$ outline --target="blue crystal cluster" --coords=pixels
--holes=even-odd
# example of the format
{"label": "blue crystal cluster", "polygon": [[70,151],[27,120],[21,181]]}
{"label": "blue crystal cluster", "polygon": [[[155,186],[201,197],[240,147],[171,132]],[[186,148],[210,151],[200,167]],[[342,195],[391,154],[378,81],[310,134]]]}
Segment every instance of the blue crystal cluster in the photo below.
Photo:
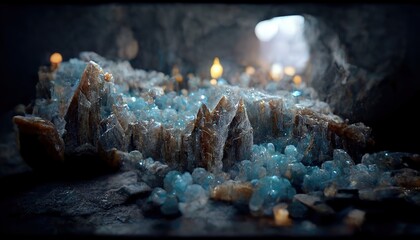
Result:
{"label": "blue crystal cluster", "polygon": [[[225,194],[242,197],[225,197],[231,201],[246,201],[251,212],[257,215],[272,215],[272,207],[281,202],[291,202],[295,194],[322,191],[332,188],[339,189],[369,189],[384,186],[395,186],[402,183],[394,176],[416,174],[405,170],[401,160],[406,154],[383,152],[363,155],[363,151],[369,141],[370,129],[361,123],[349,124],[331,112],[329,105],[314,98],[311,89],[300,89],[293,92],[275,89],[268,91],[231,86],[228,82],[213,86],[195,78],[190,79],[188,90],[177,91],[175,78],[157,72],[132,69],[128,62],[112,62],[92,53],[82,53],[80,57],[63,63],[54,74],[54,80],[43,85],[44,81],[40,81],[39,90],[35,104],[33,114],[53,123],[64,142],[67,155],[78,154],[88,151],[98,154],[107,161],[114,161],[117,152],[137,163],[141,179],[154,188],[148,200],[164,214],[169,215],[180,213],[188,215],[205,206],[211,197]],[[46,88],[51,95],[43,94]],[[108,73],[114,74],[110,80]]]}
{"label": "blue crystal cluster", "polygon": [[172,215],[180,212],[187,215],[192,213],[206,205],[209,198],[209,191],[210,186],[214,181],[214,175],[213,177],[202,168],[196,168],[192,174],[185,172],[182,174],[178,171],[174,170],[167,173],[164,179],[163,188],[159,187],[155,188],[150,195],[149,199],[154,205],[159,206],[162,213],[166,215]]}

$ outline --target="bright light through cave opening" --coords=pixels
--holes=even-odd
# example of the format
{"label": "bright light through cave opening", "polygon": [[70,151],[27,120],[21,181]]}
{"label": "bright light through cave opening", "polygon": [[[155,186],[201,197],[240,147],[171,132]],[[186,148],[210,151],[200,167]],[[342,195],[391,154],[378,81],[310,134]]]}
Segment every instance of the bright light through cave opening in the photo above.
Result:
{"label": "bright light through cave opening", "polygon": [[[289,16],[285,16],[277,17],[259,22],[255,27],[255,33],[260,42],[260,59],[262,65],[272,69],[274,67],[276,72],[284,72],[287,76],[289,71],[292,75],[303,74],[309,58],[309,47],[304,35],[304,28],[305,20],[303,16],[299,15],[291,15]],[[284,75],[279,76],[271,76],[276,80],[281,80]],[[278,69],[279,65],[283,69]]]}

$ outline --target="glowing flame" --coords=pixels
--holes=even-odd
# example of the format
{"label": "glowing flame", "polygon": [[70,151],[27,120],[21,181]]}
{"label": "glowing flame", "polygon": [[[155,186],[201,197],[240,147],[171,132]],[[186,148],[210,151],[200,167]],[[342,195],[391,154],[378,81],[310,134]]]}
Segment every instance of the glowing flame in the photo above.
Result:
{"label": "glowing flame", "polygon": [[214,79],[216,79],[222,76],[223,72],[223,68],[222,65],[221,65],[218,57],[215,57],[212,65],[210,71],[211,77]]}
{"label": "glowing flame", "polygon": [[176,66],[175,65],[172,69],[172,74],[177,82],[180,83],[183,81],[183,77],[180,73],[180,71],[178,67]]}
{"label": "glowing flame", "polygon": [[302,77],[300,75],[296,75],[293,77],[293,81],[294,83],[297,87],[301,85],[302,81]]}
{"label": "glowing flame", "polygon": [[284,68],[284,73],[289,76],[293,76],[296,72],[295,68],[290,66],[288,66]]}
{"label": "glowing flame", "polygon": [[255,68],[251,66],[248,66],[247,68],[246,66],[245,73],[250,76],[254,74],[255,72]]}
{"label": "glowing flame", "polygon": [[60,53],[56,52],[54,53],[50,56],[51,67],[53,70],[57,69],[60,64],[63,60],[62,55]]}
{"label": "glowing flame", "polygon": [[281,65],[276,63],[271,66],[270,74],[271,78],[275,81],[280,81],[282,79],[283,75],[283,69]]}
{"label": "glowing flame", "polygon": [[275,221],[276,225],[281,226],[288,226],[292,224],[292,222],[290,218],[289,217],[289,213],[287,209],[287,205],[283,204],[278,204],[280,205],[276,205],[273,209]]}
{"label": "glowing flame", "polygon": [[211,85],[216,85],[217,84],[217,80],[215,79],[211,79],[210,82]]}

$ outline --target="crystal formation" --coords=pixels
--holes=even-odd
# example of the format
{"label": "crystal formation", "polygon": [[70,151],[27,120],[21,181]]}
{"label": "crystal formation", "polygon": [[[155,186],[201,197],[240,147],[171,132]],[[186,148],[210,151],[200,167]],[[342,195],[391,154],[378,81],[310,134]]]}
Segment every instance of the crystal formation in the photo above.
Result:
{"label": "crystal formation", "polygon": [[[190,78],[186,89],[180,90],[179,81],[162,73],[133,69],[128,62],[112,62],[92,52],[82,52],[79,57],[63,63],[52,74],[40,68],[37,97],[31,111],[22,116],[16,116],[13,122],[17,125],[22,156],[33,168],[42,168],[51,163],[67,166],[76,164],[82,168],[94,159],[109,167],[136,169],[140,179],[153,189],[147,201],[166,215],[181,214],[191,215],[211,199],[246,204],[253,215],[273,215],[273,208],[281,203],[288,204],[291,216],[303,215],[304,205],[327,213],[331,211],[313,203],[318,198],[309,194],[323,191],[327,197],[336,194],[339,189],[357,189],[361,191],[393,187],[417,188],[420,180],[418,171],[406,167],[403,159],[419,159],[411,154],[383,152],[364,154],[366,149],[371,143],[370,128],[361,123],[350,124],[332,113],[328,105],[314,98],[310,88],[288,91],[274,87],[268,92],[258,87],[250,89],[229,85],[225,80],[214,86],[197,78]],[[374,194],[380,190],[360,195],[369,198],[381,197]],[[40,164],[37,159],[50,159]]]}

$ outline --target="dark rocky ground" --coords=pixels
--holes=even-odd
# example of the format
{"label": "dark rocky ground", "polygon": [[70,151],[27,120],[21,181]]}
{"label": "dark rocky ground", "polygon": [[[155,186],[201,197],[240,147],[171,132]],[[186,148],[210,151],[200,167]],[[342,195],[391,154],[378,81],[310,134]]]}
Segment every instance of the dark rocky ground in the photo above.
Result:
{"label": "dark rocky ground", "polygon": [[[211,201],[206,207],[189,216],[178,216],[167,217],[150,207],[146,201],[151,189],[148,185],[140,180],[137,170],[123,168],[115,172],[103,172],[81,177],[76,172],[52,174],[34,172],[20,157],[15,142],[14,132],[3,130],[0,146],[0,188],[2,192],[0,199],[0,235],[16,237],[25,236],[60,237],[77,238],[81,236],[90,238],[95,237],[103,238],[114,237],[176,236],[180,237],[189,236],[273,236],[285,238],[317,237],[348,237],[371,236],[396,237],[405,236],[414,238],[420,236],[420,206],[398,198],[387,197],[380,201],[362,201],[353,194],[343,194],[341,197],[311,204],[305,201],[310,199],[304,194],[301,205],[289,213],[294,217],[292,226],[276,226],[274,219],[252,217],[244,206],[236,206],[228,203]],[[350,221],[349,214],[354,208],[365,212],[364,222],[360,224]],[[407,194],[416,202],[419,194]],[[7,116],[2,122],[10,120]],[[387,189],[388,193],[396,189]]]}

